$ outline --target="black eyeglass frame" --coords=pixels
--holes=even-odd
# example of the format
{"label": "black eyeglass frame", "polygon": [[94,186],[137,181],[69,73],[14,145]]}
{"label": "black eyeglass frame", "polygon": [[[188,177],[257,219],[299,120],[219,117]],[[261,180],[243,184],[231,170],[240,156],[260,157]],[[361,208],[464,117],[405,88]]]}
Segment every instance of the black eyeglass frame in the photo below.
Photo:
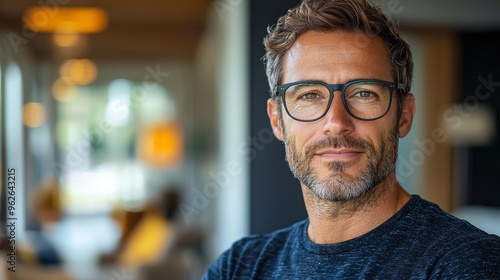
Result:
{"label": "black eyeglass frame", "polygon": [[[297,121],[306,122],[311,122],[316,121],[324,117],[327,113],[332,103],[335,91],[341,91],[341,97],[344,107],[349,114],[353,117],[359,120],[367,121],[371,121],[379,119],[383,117],[387,114],[390,109],[392,102],[392,94],[395,89],[405,90],[405,85],[401,83],[397,82],[395,83],[387,81],[375,79],[356,79],[343,84],[328,84],[320,81],[312,80],[299,81],[280,85],[275,87],[274,91],[274,95],[276,98],[279,94],[281,96],[282,102],[288,115],[293,119]],[[345,89],[349,86],[356,83],[362,83],[365,82],[367,83],[374,82],[380,83],[388,87],[389,93],[389,104],[385,112],[379,117],[366,119],[367,118],[361,118],[353,114],[350,110],[345,99]],[[330,94],[327,106],[324,112],[318,117],[314,119],[310,120],[302,120],[292,116],[287,107],[285,99],[285,94],[287,89],[292,86],[304,83],[310,83],[319,84],[324,86],[328,89]]]}

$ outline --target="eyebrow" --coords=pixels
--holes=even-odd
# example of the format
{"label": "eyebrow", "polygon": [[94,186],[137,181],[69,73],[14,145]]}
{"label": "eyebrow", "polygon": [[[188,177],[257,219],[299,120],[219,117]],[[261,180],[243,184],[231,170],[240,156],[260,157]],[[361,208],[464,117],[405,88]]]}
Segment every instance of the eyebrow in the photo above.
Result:
{"label": "eyebrow", "polygon": [[[302,87],[306,87],[310,84],[313,84],[318,85],[318,84],[314,82],[317,82],[312,80],[308,80],[306,81],[299,81],[300,84],[297,84],[292,87],[292,92],[294,93],[301,89]],[[290,88],[289,89],[290,91]]]}
{"label": "eyebrow", "polygon": [[[358,77],[360,78],[356,78],[350,79],[343,83],[339,83],[342,84],[348,83],[350,82],[360,80],[384,80],[379,78],[373,77]],[[294,82],[305,82],[305,83],[309,82],[313,82],[320,83],[329,84],[329,83],[323,80],[309,79],[305,79],[307,80],[299,80]]]}

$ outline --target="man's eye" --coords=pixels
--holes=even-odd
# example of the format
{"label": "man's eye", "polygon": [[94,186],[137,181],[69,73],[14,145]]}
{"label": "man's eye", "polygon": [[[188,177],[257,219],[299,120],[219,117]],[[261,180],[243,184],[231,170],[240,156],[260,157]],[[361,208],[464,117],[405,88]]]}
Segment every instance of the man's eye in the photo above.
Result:
{"label": "man's eye", "polygon": [[355,96],[363,98],[375,97],[376,96],[373,92],[365,91],[362,91],[358,92]]}
{"label": "man's eye", "polygon": [[316,94],[318,93],[309,92],[308,93],[302,94],[301,97],[303,99],[315,99],[320,98],[320,95]]}

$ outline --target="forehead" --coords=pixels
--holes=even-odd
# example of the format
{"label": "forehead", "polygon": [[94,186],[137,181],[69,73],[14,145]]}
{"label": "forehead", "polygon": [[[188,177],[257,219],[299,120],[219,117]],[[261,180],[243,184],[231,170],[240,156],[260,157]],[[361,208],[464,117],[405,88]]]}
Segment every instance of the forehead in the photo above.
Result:
{"label": "forehead", "polygon": [[336,31],[327,33],[314,31],[310,31],[301,35],[287,52],[284,58],[283,79],[282,83],[304,80],[321,80],[330,83],[342,83],[352,79],[367,78],[374,78],[392,81],[391,66],[388,48],[385,42],[379,36],[371,36],[356,32],[350,32]]}

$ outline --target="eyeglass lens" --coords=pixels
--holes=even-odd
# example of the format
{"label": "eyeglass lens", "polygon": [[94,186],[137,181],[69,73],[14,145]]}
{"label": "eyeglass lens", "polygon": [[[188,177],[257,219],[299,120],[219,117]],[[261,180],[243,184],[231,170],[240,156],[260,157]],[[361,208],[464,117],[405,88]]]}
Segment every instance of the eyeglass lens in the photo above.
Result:
{"label": "eyeglass lens", "polygon": [[[386,111],[390,102],[390,88],[386,85],[382,83],[373,81],[368,82],[364,81],[363,82],[353,83],[348,86],[344,89],[344,96],[348,111],[356,117],[363,119],[373,119],[382,116]],[[286,90],[284,97],[286,107],[290,115],[297,119],[306,121],[316,119],[322,116],[328,109],[330,97],[334,97],[335,94],[331,94],[326,86],[318,83],[309,83],[302,83],[291,86]]]}

